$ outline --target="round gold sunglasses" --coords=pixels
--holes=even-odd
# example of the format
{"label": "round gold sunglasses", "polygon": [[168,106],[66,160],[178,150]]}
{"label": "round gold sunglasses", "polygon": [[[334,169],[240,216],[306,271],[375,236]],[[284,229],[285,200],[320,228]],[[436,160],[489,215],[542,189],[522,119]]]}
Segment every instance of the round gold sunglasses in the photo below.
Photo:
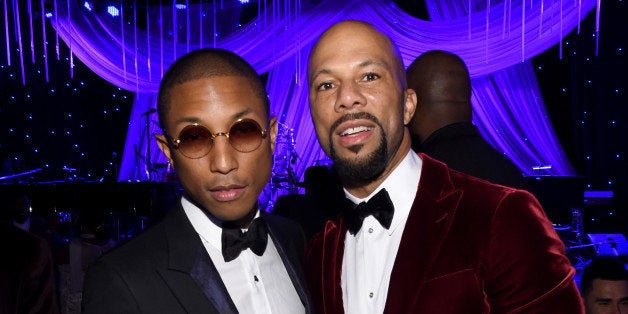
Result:
{"label": "round gold sunglasses", "polygon": [[237,151],[245,153],[251,152],[259,148],[263,140],[268,134],[268,129],[263,129],[257,122],[251,119],[238,119],[230,128],[228,132],[223,132],[213,133],[205,127],[197,123],[192,124],[183,128],[176,139],[166,135],[171,140],[171,147],[180,151],[182,155],[192,159],[198,159],[208,155],[214,144],[214,139],[219,136],[225,136],[228,140],[229,144]]}

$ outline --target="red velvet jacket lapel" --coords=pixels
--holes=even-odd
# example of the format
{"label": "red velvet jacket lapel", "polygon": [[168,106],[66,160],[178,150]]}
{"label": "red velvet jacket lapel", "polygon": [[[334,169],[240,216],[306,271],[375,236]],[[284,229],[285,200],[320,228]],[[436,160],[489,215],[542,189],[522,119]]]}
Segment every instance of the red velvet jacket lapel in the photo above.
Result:
{"label": "red velvet jacket lapel", "polygon": [[[344,251],[344,242],[347,229],[342,217],[338,217],[337,222],[327,221],[324,230],[310,239],[306,252],[305,264],[306,276],[312,298],[317,313],[343,313],[341,278],[342,263]],[[321,299],[323,302],[316,302]]]}
{"label": "red velvet jacket lapel", "polygon": [[421,177],[417,193],[408,218],[397,254],[391,275],[385,313],[408,313],[413,302],[413,298],[420,293],[427,276],[449,230],[462,194],[460,190],[455,190],[449,178],[448,170],[443,164],[421,154],[423,165]]}

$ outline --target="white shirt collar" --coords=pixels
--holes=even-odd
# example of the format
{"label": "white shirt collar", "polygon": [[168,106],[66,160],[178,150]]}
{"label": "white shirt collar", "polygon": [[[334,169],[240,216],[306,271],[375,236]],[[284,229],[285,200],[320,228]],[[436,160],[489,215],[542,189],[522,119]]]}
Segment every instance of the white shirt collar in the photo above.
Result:
{"label": "white shirt collar", "polygon": [[[184,196],[181,199],[182,206],[187,216],[194,228],[201,238],[208,242],[211,246],[215,248],[220,252],[222,252],[222,227],[210,219],[204,211],[190,201]],[[255,219],[261,215],[258,209],[254,217]],[[244,232],[247,229],[243,229]]]}

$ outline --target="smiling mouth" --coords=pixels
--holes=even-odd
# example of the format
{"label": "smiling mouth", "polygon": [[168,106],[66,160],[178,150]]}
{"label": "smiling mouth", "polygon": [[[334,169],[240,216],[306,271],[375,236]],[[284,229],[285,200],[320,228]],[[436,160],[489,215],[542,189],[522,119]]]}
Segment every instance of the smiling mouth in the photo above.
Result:
{"label": "smiling mouth", "polygon": [[369,131],[373,129],[373,127],[359,126],[357,127],[352,127],[345,130],[339,134],[341,137],[348,136],[356,134],[363,132]]}

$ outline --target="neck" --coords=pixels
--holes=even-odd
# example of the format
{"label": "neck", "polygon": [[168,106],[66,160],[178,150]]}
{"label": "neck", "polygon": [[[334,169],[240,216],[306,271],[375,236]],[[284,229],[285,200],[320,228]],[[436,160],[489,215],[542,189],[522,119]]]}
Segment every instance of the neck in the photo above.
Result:
{"label": "neck", "polygon": [[241,218],[237,220],[230,222],[232,223],[238,227],[242,229],[247,229],[256,215],[258,207],[257,202],[251,210],[250,210],[248,214]]}

